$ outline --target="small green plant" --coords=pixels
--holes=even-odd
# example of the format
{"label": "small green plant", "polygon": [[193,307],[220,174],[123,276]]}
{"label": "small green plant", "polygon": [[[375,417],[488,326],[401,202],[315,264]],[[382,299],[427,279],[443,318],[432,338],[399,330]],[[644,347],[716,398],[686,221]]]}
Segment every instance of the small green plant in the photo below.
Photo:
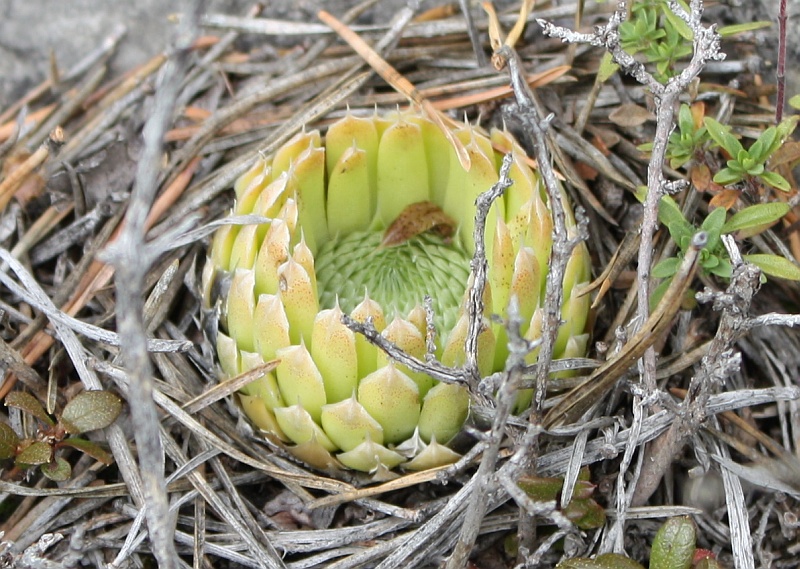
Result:
{"label": "small green plant", "polygon": [[[596,487],[590,480],[590,474],[587,466],[581,470],[578,480],[575,485],[570,502],[565,507],[560,506],[561,512],[577,527],[584,530],[595,529],[603,526],[606,519],[605,509],[592,498]],[[564,482],[563,478],[550,477],[522,476],[518,481],[518,485],[535,501],[539,502],[556,501],[560,499]]]}
{"label": "small green plant", "polygon": [[[695,524],[689,516],[669,518],[661,527],[655,535],[650,553],[649,569],[718,569],[720,566],[713,554],[706,550],[696,548],[697,533]],[[595,559],[578,557],[565,560],[558,564],[556,569],[645,569],[642,565],[626,556],[613,553],[599,555]]]}
{"label": "small green plant", "polygon": [[723,125],[711,117],[705,117],[704,122],[708,134],[730,157],[725,168],[716,173],[713,178],[714,182],[726,186],[732,185],[742,181],[749,181],[757,178],[766,184],[787,193],[791,188],[787,180],[778,173],[766,170],[766,163],[795,129],[797,122],[797,116],[785,119],[777,126],[770,127],[763,131],[757,140],[746,150],[741,143],[730,131],[730,127]]}
{"label": "small green plant", "polygon": [[[632,3],[630,17],[619,26],[620,46],[632,55],[640,54],[648,64],[654,66],[654,78],[663,83],[678,72],[677,63],[691,56],[693,49],[692,43],[694,36],[690,27],[677,15],[672,10],[666,0],[640,0]],[[718,28],[719,36],[726,37],[770,26],[770,22],[758,21]],[[677,0],[680,7],[688,13],[691,12],[685,0]]]}
{"label": "small green plant", "polygon": [[[742,209],[728,218],[726,209],[719,207],[712,210],[698,229],[686,219],[677,203],[670,196],[664,196],[659,205],[659,219],[668,229],[679,250],[676,256],[664,259],[654,267],[652,273],[653,277],[667,279],[654,291],[652,303],[657,304],[677,270],[685,253],[690,246],[692,237],[699,229],[708,233],[708,243],[700,254],[699,271],[702,276],[711,274],[729,279],[733,269],[721,239],[722,235],[733,234],[741,238],[751,237],[767,229],[785,215],[790,209],[789,205],[783,202],[773,202],[753,205]],[[745,260],[756,265],[767,275],[792,280],[800,280],[800,268],[782,256],[767,254],[742,255]]]}
{"label": "small green plant", "polygon": [[[671,168],[680,168],[693,159],[709,140],[707,129],[703,124],[704,106],[701,102],[690,106],[683,103],[679,110],[677,128],[670,136],[667,147],[667,155]],[[648,146],[652,148],[652,143]]]}
{"label": "small green plant", "polygon": [[655,65],[655,78],[663,83],[673,75],[678,61],[691,55],[693,34],[690,28],[674,14],[664,0],[647,0],[633,3],[631,10],[631,17],[619,26],[620,45],[632,55],[641,53],[649,63]]}
{"label": "small green plant", "polygon": [[21,439],[17,433],[7,424],[0,422],[0,460],[14,459],[14,465],[19,469],[38,467],[45,476],[55,481],[65,481],[71,477],[71,466],[66,460],[58,455],[57,451],[62,448],[69,447],[76,449],[106,464],[114,462],[112,456],[95,443],[77,435],[107,427],[115,421],[121,412],[122,402],[118,396],[108,391],[97,390],[82,392],[68,402],[61,413],[56,415],[56,419],[50,416],[34,396],[25,392],[11,392],[5,399],[6,406],[21,409],[36,418],[40,424],[35,436]]}

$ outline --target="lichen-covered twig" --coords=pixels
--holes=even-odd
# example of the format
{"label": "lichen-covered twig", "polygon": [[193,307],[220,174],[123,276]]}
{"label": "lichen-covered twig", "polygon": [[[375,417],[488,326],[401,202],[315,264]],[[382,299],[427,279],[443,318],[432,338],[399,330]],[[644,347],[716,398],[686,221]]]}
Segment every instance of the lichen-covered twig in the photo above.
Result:
{"label": "lichen-covered twig", "polygon": [[135,380],[131,382],[129,400],[137,447],[146,507],[146,515],[154,554],[160,567],[175,569],[180,565],[174,545],[174,524],[170,515],[164,475],[164,456],[159,429],[159,417],[153,397],[153,372],[147,349],[143,312],[142,294],[146,276],[154,259],[145,242],[145,227],[159,184],[164,134],[172,123],[173,108],[189,61],[189,50],[197,30],[196,23],[203,3],[199,2],[194,17],[187,18],[172,58],[167,62],[155,99],[153,112],[146,124],[144,132],[145,145],[138,169],[134,188],[125,218],[125,224],[117,242],[108,250],[108,257],[116,265],[117,307],[118,330],[124,360]]}

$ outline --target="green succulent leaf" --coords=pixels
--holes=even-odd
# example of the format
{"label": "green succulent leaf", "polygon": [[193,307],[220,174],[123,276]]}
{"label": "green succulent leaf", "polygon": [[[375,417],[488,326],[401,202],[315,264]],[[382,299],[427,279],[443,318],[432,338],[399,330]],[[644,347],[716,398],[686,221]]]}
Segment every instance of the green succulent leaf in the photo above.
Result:
{"label": "green succulent leaf", "polygon": [[749,254],[743,256],[744,260],[758,266],[766,275],[795,281],[800,281],[800,268],[796,264],[782,256],[771,254]]}
{"label": "green succulent leaf", "polygon": [[731,133],[729,128],[723,125],[711,117],[705,117],[704,121],[707,131],[713,140],[720,146],[726,150],[731,157],[737,157],[744,150],[738,139]]}
{"label": "green succulent leaf", "polygon": [[56,482],[63,482],[70,479],[72,473],[70,464],[64,459],[58,456],[53,462],[41,465],[40,470],[46,477]]}
{"label": "green succulent leaf", "polygon": [[788,101],[788,103],[792,108],[800,110],[800,94],[791,97]]}
{"label": "green succulent leaf", "polygon": [[79,434],[85,432],[104,428],[112,424],[120,414],[122,409],[121,399],[113,393],[108,391],[96,390],[98,391],[85,391],[79,394],[66,405],[61,416],[61,422],[67,432],[71,434]]}
{"label": "green succulent leaf", "polygon": [[650,569],[687,569],[691,566],[696,544],[696,525],[689,516],[682,516],[668,519],[657,532],[652,545],[650,561]]}
{"label": "green succulent leaf", "polygon": [[15,456],[17,448],[19,444],[19,437],[13,429],[7,424],[0,422],[0,460],[4,460]]}
{"label": "green succulent leaf", "polygon": [[39,401],[30,393],[18,391],[15,391],[8,394],[5,399],[5,406],[18,408],[32,415],[41,421],[51,426],[55,425],[54,421],[46,412]]}
{"label": "green succulent leaf", "polygon": [[[761,229],[772,224],[782,218],[790,210],[790,206],[786,203],[782,202],[771,202],[767,203],[757,204],[744,208],[737,212],[727,220],[721,229],[723,234],[727,234],[739,231],[746,230]],[[748,236],[754,235],[754,233],[750,233]]]}
{"label": "green succulent leaf", "polygon": [[787,180],[778,173],[769,171],[764,171],[758,175],[761,179],[763,181],[770,186],[784,192],[788,192],[791,190],[791,186]]}
{"label": "green succulent leaf", "polygon": [[113,464],[114,460],[112,455],[101,447],[97,443],[78,437],[69,437],[58,444],[59,448],[64,446],[74,448],[90,456],[96,460],[107,465]]}
{"label": "green succulent leaf", "polygon": [[17,455],[15,463],[22,468],[39,465],[46,464],[50,462],[52,458],[52,447],[44,442],[38,441],[31,444],[24,449]]}

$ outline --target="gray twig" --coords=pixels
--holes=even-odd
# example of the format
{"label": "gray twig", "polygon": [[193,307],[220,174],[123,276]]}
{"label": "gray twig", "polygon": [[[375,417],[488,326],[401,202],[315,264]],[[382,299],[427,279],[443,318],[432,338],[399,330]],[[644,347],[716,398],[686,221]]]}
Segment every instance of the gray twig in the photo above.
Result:
{"label": "gray twig", "polygon": [[117,242],[107,251],[107,257],[116,267],[116,287],[118,292],[117,317],[123,357],[134,379],[130,385],[129,401],[137,446],[145,498],[146,512],[153,552],[160,566],[170,569],[180,566],[173,539],[174,525],[170,514],[164,477],[164,457],[159,428],[159,418],[153,398],[152,365],[148,355],[143,314],[143,294],[146,276],[153,259],[153,253],[147,246],[145,240],[145,223],[158,188],[164,136],[172,121],[173,107],[189,62],[190,48],[197,31],[197,22],[204,2],[198,2],[194,17],[186,18],[174,52],[164,68],[162,78],[155,97],[153,111],[144,128],[144,150],[138,166],[135,185],[124,221],[124,227]]}

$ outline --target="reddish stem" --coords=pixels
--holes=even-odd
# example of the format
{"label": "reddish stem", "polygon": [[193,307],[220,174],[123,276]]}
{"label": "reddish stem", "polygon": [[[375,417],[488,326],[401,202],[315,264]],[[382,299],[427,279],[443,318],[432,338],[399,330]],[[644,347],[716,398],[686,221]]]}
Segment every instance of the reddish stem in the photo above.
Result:
{"label": "reddish stem", "polygon": [[785,102],[785,76],[786,54],[786,32],[787,10],[787,4],[786,0],[780,0],[778,20],[779,25],[778,40],[777,86],[776,109],[775,119],[777,124],[781,123]]}

